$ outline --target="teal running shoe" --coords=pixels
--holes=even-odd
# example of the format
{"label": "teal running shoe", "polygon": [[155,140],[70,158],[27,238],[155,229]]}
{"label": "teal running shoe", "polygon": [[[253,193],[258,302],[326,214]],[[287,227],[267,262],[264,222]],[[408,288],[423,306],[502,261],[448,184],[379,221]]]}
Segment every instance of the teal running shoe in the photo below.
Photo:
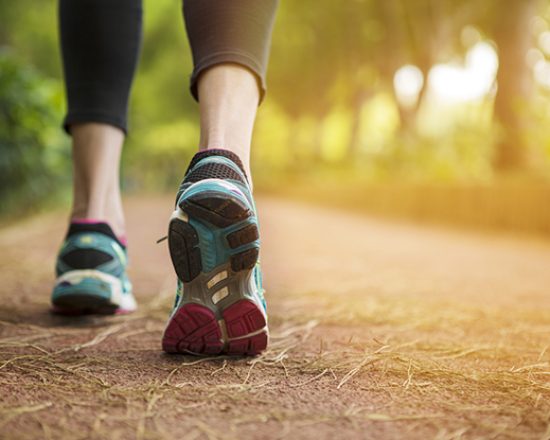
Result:
{"label": "teal running shoe", "polygon": [[132,291],[132,287],[126,273],[127,259],[126,247],[118,240],[110,227],[105,223],[72,223],[65,240],[59,252],[56,265],[56,279],[52,295],[52,309],[55,313],[75,315],[86,314],[104,314],[127,313],[134,311],[137,307]]}
{"label": "teal running shoe", "polygon": [[233,355],[257,355],[266,348],[268,340],[267,316],[259,262],[260,239],[256,209],[244,169],[238,156],[229,151],[218,149],[200,152],[195,155],[189,166],[177,196],[176,208],[169,222],[168,240],[171,259],[178,278],[176,300],[162,338],[162,349],[169,353],[186,353],[202,355],[228,354]]}

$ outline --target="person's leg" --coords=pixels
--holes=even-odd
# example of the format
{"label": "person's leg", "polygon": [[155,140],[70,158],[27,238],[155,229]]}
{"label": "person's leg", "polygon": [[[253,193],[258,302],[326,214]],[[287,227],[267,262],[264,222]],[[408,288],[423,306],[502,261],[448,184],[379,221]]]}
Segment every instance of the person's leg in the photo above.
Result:
{"label": "person's leg", "polygon": [[271,36],[278,0],[234,0],[230,1],[214,0],[183,0],[185,23],[193,55],[194,69],[191,78],[191,93],[199,101],[201,121],[200,149],[222,148],[233,152],[238,155],[249,173],[250,149],[253,126],[258,105],[265,95],[267,66]]}
{"label": "person's leg", "polygon": [[250,177],[250,151],[252,132],[260,95],[256,78],[248,69],[236,64],[220,64],[205,71],[198,80],[198,88],[201,130],[199,145],[200,150],[221,148],[234,152],[242,161],[248,176]]}
{"label": "person's leg", "polygon": [[73,141],[73,205],[71,215],[71,221],[77,221],[85,219],[105,222],[109,224],[117,236],[122,238],[125,234],[124,216],[122,206],[119,181],[119,166],[124,134],[121,130],[111,125],[92,122],[88,123],[78,123],[71,127],[71,133]]}
{"label": "person's leg", "polygon": [[268,337],[266,309],[258,260],[260,245],[257,215],[251,189],[249,162],[251,137],[257,107],[265,92],[265,75],[270,38],[277,0],[184,0],[184,14],[195,65],[191,81],[191,92],[199,101],[201,121],[200,151],[193,157],[177,195],[176,208],[169,224],[168,242],[171,256],[178,279],[177,299],[163,336],[163,349],[168,352],[189,352],[199,354],[257,354],[266,348]]}
{"label": "person's leg", "polygon": [[127,128],[127,108],[130,89],[137,61],[141,35],[141,0],[59,0],[60,35],[64,73],[68,102],[68,111],[64,124],[65,129],[72,137],[74,179],[73,204],[70,222],[65,240],[59,252],[56,265],[57,278],[52,295],[53,310],[63,313],[109,313],[134,310],[136,305],[126,273],[125,227],[119,188],[119,165],[122,146]]}
{"label": "person's leg", "polygon": [[116,234],[121,236],[125,234],[119,187],[119,169],[120,153],[127,128],[127,111],[129,94],[137,62],[141,37],[142,8],[140,0],[59,0],[60,34],[65,82],[68,101],[68,112],[64,122],[65,130],[72,135],[74,171],[74,197],[72,218],[90,218],[105,221],[111,225]]}

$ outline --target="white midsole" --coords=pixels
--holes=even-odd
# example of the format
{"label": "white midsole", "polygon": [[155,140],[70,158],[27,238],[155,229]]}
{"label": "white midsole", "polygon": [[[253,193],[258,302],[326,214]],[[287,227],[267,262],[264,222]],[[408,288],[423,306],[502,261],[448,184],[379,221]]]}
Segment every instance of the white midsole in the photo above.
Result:
{"label": "white midsole", "polygon": [[60,275],[55,282],[56,286],[64,282],[68,282],[72,285],[78,284],[85,279],[95,279],[107,283],[110,287],[111,293],[110,302],[117,306],[118,308],[130,311],[136,310],[137,304],[132,294],[130,293],[124,294],[123,291],[122,281],[118,278],[112,275],[93,269],[85,269],[81,270],[73,270]]}

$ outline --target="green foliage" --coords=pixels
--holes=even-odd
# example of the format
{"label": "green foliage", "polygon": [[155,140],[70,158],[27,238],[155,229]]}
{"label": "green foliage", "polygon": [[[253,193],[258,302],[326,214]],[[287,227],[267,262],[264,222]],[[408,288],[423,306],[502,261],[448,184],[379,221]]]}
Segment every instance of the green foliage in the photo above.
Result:
{"label": "green foliage", "polygon": [[0,201],[0,212],[9,210],[17,203],[24,200],[26,205],[20,208],[28,209],[38,202],[54,194],[62,182],[67,182],[70,168],[67,153],[66,142],[63,138],[59,126],[61,116],[62,96],[59,82],[48,80],[18,59],[11,53],[5,50],[0,52]]}
{"label": "green foliage", "polygon": [[[462,37],[466,26],[483,41],[498,45],[500,60],[511,53],[500,47],[517,39],[499,39],[495,31],[507,9],[499,1],[449,0],[351,0],[344,2],[328,0],[281,1],[274,30],[268,76],[268,95],[258,114],[252,157],[256,182],[274,183],[293,174],[310,173],[324,175],[327,170],[349,175],[351,179],[414,179],[448,181],[485,180],[493,176],[491,157],[499,138],[492,125],[495,93],[474,102],[441,108],[424,86],[431,67],[440,63],[464,64],[468,46]],[[0,160],[2,208],[8,205],[8,196],[25,199],[26,205],[54,192],[70,173],[67,142],[60,128],[63,104],[60,57],[57,42],[56,2],[32,0],[0,1],[0,45],[11,49],[0,54],[0,101],[3,115],[0,124]],[[144,45],[130,103],[130,133],[124,151],[124,177],[126,188],[172,189],[181,176],[199,140],[197,104],[188,92],[188,79],[192,69],[191,55],[185,36],[180,0],[144,0]],[[550,169],[550,139],[547,128],[550,117],[550,90],[536,89],[536,97],[525,106],[521,138],[543,174]],[[395,71],[405,64],[417,65],[426,80],[416,107],[404,109],[392,89]],[[547,2],[539,4],[535,37],[550,29],[550,9]],[[503,99],[508,105],[514,100],[510,94]]]}

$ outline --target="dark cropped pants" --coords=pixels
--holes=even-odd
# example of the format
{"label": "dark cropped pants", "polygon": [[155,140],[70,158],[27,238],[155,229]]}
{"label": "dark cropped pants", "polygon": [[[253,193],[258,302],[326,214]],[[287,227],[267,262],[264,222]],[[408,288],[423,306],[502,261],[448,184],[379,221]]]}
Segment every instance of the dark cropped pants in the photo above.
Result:
{"label": "dark cropped pants", "polygon": [[[129,95],[139,53],[142,29],[142,0],[59,0],[61,45],[66,88],[68,100],[68,113],[64,122],[65,130],[69,130],[71,124],[79,122],[100,122],[107,123],[127,131],[127,111]],[[183,0],[183,12],[194,63],[190,86],[192,95],[198,100],[197,81],[203,70],[220,63],[236,63],[247,68],[257,76],[261,99],[265,93],[265,79],[272,27],[278,0]]]}

